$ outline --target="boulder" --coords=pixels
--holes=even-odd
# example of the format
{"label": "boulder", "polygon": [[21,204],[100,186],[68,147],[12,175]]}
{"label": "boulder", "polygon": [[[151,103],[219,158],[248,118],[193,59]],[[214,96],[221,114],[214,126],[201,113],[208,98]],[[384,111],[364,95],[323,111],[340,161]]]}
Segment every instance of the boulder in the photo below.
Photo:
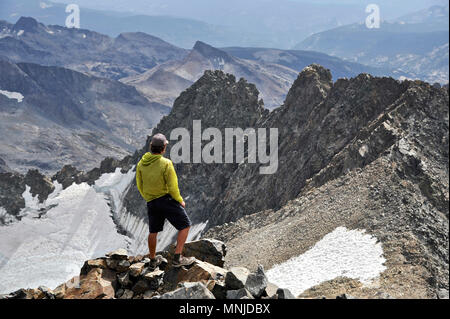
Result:
{"label": "boulder", "polygon": [[288,289],[284,288],[278,288],[276,294],[277,298],[275,299],[296,299],[296,298]]}
{"label": "boulder", "polygon": [[16,291],[9,294],[0,295],[0,299],[54,299],[54,296],[53,298],[49,298],[48,294],[41,289],[39,288],[37,289],[20,289]]}
{"label": "boulder", "polygon": [[108,269],[94,268],[85,276],[80,277],[79,285],[77,285],[70,287],[66,284],[64,296],[64,299],[111,299],[115,297],[116,273]]}
{"label": "boulder", "polygon": [[150,290],[154,291],[158,289],[161,284],[163,283],[164,273],[162,270],[157,269],[153,271],[151,271],[143,272],[139,279],[133,287],[132,290],[133,291],[135,295],[142,294],[149,290]]}
{"label": "boulder", "polygon": [[39,289],[26,289],[26,293],[27,295],[26,299],[47,299],[45,293]]}
{"label": "boulder", "polygon": [[135,296],[136,295],[140,294],[150,289],[150,286],[148,281],[142,278],[141,279],[137,281],[131,289]]}
{"label": "boulder", "polygon": [[[187,257],[194,257],[201,261],[207,262],[214,265],[219,267],[223,267],[224,263],[224,258],[226,254],[226,246],[223,242],[213,239],[203,239],[199,240],[186,243],[183,250],[183,255]],[[169,257],[171,258],[174,253],[175,246],[172,244],[169,248]]]}
{"label": "boulder", "polygon": [[106,254],[106,256],[112,259],[121,260],[127,260],[128,258],[128,253],[126,249],[121,248]]}
{"label": "boulder", "polygon": [[66,287],[65,283],[64,283],[60,285],[53,290],[56,299],[63,299],[65,294]]}
{"label": "boulder", "polygon": [[179,282],[201,282],[205,283],[210,280],[224,280],[227,270],[217,266],[204,262],[200,261],[196,261],[193,266],[180,274],[179,278]]}
{"label": "boulder", "polygon": [[225,283],[228,290],[235,290],[239,289],[244,288],[247,281],[248,276],[250,275],[250,271],[246,268],[242,267],[232,267],[226,274],[225,279]]}
{"label": "boulder", "polygon": [[95,259],[86,261],[85,262],[82,267],[80,273],[81,276],[87,275],[93,268],[98,268],[105,269],[108,267],[106,262],[105,258],[97,258],[99,259]]}
{"label": "boulder", "polygon": [[265,290],[265,295],[269,298],[274,298],[272,297],[277,296],[277,291],[279,287],[272,283],[268,282],[268,283]]}
{"label": "boulder", "polygon": [[112,269],[118,272],[123,272],[127,271],[130,266],[130,262],[126,259],[106,259],[106,263],[108,268]]}
{"label": "boulder", "polygon": [[133,263],[137,263],[141,262],[144,258],[144,256],[142,255],[138,255],[136,256],[130,256],[128,257],[128,261],[133,264]]}
{"label": "boulder", "polygon": [[224,280],[227,270],[217,266],[204,262],[197,260],[195,263],[187,267],[172,267],[168,269],[165,273],[164,280],[164,291],[170,291],[176,288],[179,283],[184,282],[201,282],[206,285],[208,281],[215,280]]}
{"label": "boulder", "polygon": [[212,292],[216,299],[226,299],[227,295],[227,290],[224,282],[222,281],[213,281],[213,283],[212,287],[208,286],[208,289]]}
{"label": "boulder", "polygon": [[9,294],[4,294],[0,296],[0,299],[27,299],[27,291],[24,289],[20,289],[18,290],[13,292]]}
{"label": "boulder", "polygon": [[253,297],[258,298],[262,296],[267,286],[268,281],[266,276],[262,265],[258,265],[257,271],[254,273],[249,274],[245,283],[245,288],[250,292]]}
{"label": "boulder", "polygon": [[127,270],[126,272],[118,273],[117,276],[117,280],[120,286],[124,288],[129,287],[132,283],[132,281],[130,279],[129,273]]}
{"label": "boulder", "polygon": [[154,290],[158,289],[159,286],[163,283],[164,271],[157,269],[155,271],[149,272],[142,276],[148,283],[149,287],[149,289]]}
{"label": "boulder", "polygon": [[240,288],[242,289],[232,290],[228,290],[226,294],[226,299],[254,299],[254,298],[250,292],[246,289],[244,288]]}
{"label": "boulder", "polygon": [[198,282],[192,283],[185,282],[181,284],[181,287],[173,291],[166,293],[162,295],[155,296],[151,299],[215,299],[214,295],[208,290],[204,284]]}
{"label": "boulder", "polygon": [[49,288],[44,286],[41,286],[37,288],[45,295],[45,299],[56,299],[54,292]]}
{"label": "boulder", "polygon": [[129,267],[129,272],[130,276],[134,277],[138,277],[142,272],[144,270],[145,264],[146,263],[140,262],[133,264]]}

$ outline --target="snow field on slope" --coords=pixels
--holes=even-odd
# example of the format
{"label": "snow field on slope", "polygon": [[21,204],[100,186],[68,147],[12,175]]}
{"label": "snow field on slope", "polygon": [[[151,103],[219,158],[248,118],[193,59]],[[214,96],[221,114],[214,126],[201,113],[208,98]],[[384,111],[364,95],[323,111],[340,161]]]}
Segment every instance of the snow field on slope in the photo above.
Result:
{"label": "snow field on slope", "polygon": [[[37,196],[33,197],[27,184],[23,195],[25,206],[20,213],[22,220],[0,228],[0,293],[9,293],[21,288],[36,288],[42,284],[52,289],[65,282],[78,274],[85,260],[103,256],[108,252],[121,248],[126,248],[130,254],[148,253],[147,245],[148,225],[140,218],[129,213],[123,205],[123,199],[130,184],[135,176],[132,168],[124,175],[118,167],[115,172],[102,174],[92,187],[86,183],[72,185],[64,190],[58,182],[54,182],[55,189],[44,203],[39,203]],[[166,222],[163,232],[159,234],[157,249],[161,250],[174,241],[178,231]],[[191,226],[188,240],[195,240],[206,226],[207,222]],[[119,234],[112,217],[131,234],[133,238]],[[0,215],[7,215],[5,209],[0,206]],[[49,209],[44,215],[40,209]]]}
{"label": "snow field on slope", "polygon": [[[37,199],[32,197],[28,186],[23,195],[28,205],[21,214],[25,215],[21,221],[1,228],[0,237],[0,270],[2,279],[0,283],[0,293],[7,293],[20,288],[34,288],[43,285],[53,288],[78,274],[85,260],[101,256],[110,251],[120,248],[128,248],[131,239],[118,233],[112,218],[108,201],[108,196],[85,183],[72,185],[64,190],[55,182],[56,189],[49,197],[44,204],[38,204]],[[108,191],[113,194],[123,189],[124,174],[117,171],[101,177],[98,182],[103,191]],[[36,210],[42,206],[50,207],[56,205],[40,218]]]}
{"label": "snow field on slope", "polygon": [[280,264],[274,265],[271,269],[266,272],[269,281],[275,284],[281,288],[287,288],[296,296],[308,289],[321,283],[341,276],[358,280],[364,284],[370,284],[372,280],[378,277],[385,269],[382,245],[378,242],[376,238],[360,230],[349,230],[344,227],[339,227],[325,236],[310,249],[301,255],[292,258]]}

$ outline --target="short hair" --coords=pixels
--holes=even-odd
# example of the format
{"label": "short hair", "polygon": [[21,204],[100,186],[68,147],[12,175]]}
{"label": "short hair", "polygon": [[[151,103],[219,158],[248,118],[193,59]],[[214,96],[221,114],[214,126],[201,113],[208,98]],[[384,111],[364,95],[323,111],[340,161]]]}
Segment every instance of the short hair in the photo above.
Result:
{"label": "short hair", "polygon": [[157,145],[157,146],[150,144],[150,149],[151,153],[155,154],[159,154],[160,153],[164,150],[165,146],[161,146]]}

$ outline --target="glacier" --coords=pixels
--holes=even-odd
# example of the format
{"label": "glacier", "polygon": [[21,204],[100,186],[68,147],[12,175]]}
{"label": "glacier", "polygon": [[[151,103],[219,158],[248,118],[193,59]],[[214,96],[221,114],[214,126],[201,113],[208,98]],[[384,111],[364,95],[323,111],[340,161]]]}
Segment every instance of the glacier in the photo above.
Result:
{"label": "glacier", "polygon": [[[147,254],[148,224],[144,219],[127,211],[123,204],[123,199],[135,177],[134,167],[124,174],[118,167],[113,173],[104,173],[92,186],[85,183],[73,184],[65,189],[57,181],[53,182],[55,189],[43,203],[39,203],[37,196],[33,197],[28,186],[22,196],[25,201],[25,208],[20,212],[21,220],[17,222],[0,227],[0,270],[2,277],[0,284],[0,293],[9,293],[21,288],[35,288],[42,285],[54,289],[60,284],[78,275],[85,260],[103,256],[108,252],[121,248],[126,248],[130,254]],[[157,250],[162,250],[175,241],[177,230],[167,223],[163,232],[159,234]],[[188,240],[197,239],[208,222],[192,225]],[[5,214],[5,209],[0,207],[0,214]]]}

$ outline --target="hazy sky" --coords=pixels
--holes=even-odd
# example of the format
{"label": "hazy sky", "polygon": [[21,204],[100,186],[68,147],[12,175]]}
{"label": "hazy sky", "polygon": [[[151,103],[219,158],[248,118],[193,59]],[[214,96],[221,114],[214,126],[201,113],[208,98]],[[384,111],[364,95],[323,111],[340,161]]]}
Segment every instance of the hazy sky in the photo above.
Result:
{"label": "hazy sky", "polygon": [[[239,15],[253,15],[261,17],[267,17],[274,16],[282,20],[284,14],[288,15],[297,14],[301,17],[309,10],[320,9],[328,16],[334,12],[337,20],[343,14],[340,9],[357,10],[363,11],[367,5],[373,3],[379,5],[382,15],[386,19],[390,19],[437,4],[443,5],[448,4],[448,0],[371,0],[367,1],[361,0],[247,0],[134,0],[119,0],[54,0],[52,2],[75,3],[81,6],[97,9],[117,11],[124,11],[152,15],[169,15],[202,20],[209,23],[218,22],[222,23],[226,22],[233,23],[226,15],[237,15],[235,20],[239,19]],[[289,9],[283,12],[283,8]]]}

